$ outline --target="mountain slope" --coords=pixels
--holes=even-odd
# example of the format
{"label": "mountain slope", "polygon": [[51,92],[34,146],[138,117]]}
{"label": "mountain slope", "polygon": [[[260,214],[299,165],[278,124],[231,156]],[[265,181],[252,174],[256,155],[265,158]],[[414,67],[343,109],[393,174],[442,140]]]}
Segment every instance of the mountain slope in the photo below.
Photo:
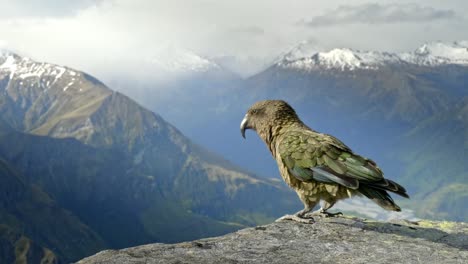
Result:
{"label": "mountain slope", "polygon": [[467,161],[468,153],[468,97],[465,97],[449,111],[436,114],[420,123],[406,135],[401,147],[403,155],[399,157],[408,162],[407,171],[402,176],[402,180],[416,192],[415,199],[422,202],[415,208],[421,216],[442,219],[450,218],[458,221],[462,221],[468,218],[467,210],[458,210],[465,207],[468,202],[468,165]]}
{"label": "mountain slope", "polygon": [[101,238],[75,216],[61,207],[37,186],[27,184],[18,172],[17,172],[3,160],[0,160],[0,239],[1,249],[4,253],[0,255],[1,263],[10,263],[24,259],[32,263],[42,261],[48,263],[67,262],[92,253],[99,249],[105,249],[105,244]]}
{"label": "mountain slope", "polygon": [[[111,74],[107,74],[103,79],[113,89],[130,97],[149,110],[160,114],[191,138],[193,134],[191,128],[201,125],[209,125],[203,117],[210,115],[217,119],[221,119],[231,110],[230,96],[242,81],[240,77],[214,60],[203,56],[192,51],[179,46],[166,43],[161,43],[145,57],[135,57],[131,63],[136,69],[129,71],[127,66],[123,71],[113,69]],[[120,65],[114,65],[118,69]]]}
{"label": "mountain slope", "polygon": [[[242,82],[241,78],[222,68],[214,68],[207,71],[198,72],[194,70],[185,74],[173,76],[163,80],[154,79],[151,76],[138,79],[132,78],[130,73],[123,74],[109,78],[108,84],[114,89],[130,97],[149,110],[159,113],[181,130],[187,132],[191,136],[190,129],[198,125],[210,125],[207,123],[199,124],[205,121],[203,117],[210,115],[218,119],[222,119],[232,108],[230,95],[235,92]],[[154,75],[158,74],[157,69],[154,69]],[[187,118],[189,112],[193,118]]]}
{"label": "mountain slope", "polygon": [[103,238],[112,247],[126,247],[138,244],[158,241],[173,242],[226,233],[245,226],[270,221],[281,214],[299,207],[294,195],[277,181],[259,178],[240,169],[219,157],[194,144],[159,116],[143,108],[122,94],[110,90],[100,82],[89,75],[67,68],[45,63],[40,63],[9,53],[0,63],[0,111],[4,120],[14,131],[7,131],[0,140],[0,156],[18,168],[28,181],[38,185],[56,200],[61,206],[71,211]]}

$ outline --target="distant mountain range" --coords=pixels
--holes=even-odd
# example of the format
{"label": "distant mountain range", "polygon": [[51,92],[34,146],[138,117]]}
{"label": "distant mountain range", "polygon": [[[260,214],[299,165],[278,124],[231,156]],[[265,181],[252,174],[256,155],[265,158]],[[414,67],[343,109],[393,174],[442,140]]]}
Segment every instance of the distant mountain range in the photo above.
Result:
{"label": "distant mountain range", "polygon": [[[217,85],[208,85],[213,79],[187,79],[168,89],[164,84],[156,84],[152,87],[168,98],[176,96],[177,100],[162,100],[156,96],[147,96],[144,101],[146,106],[166,116],[179,128],[197,142],[214,150],[235,163],[265,177],[279,177],[275,163],[261,141],[254,135],[247,135],[247,141],[243,141],[238,132],[238,125],[248,107],[255,101],[271,98],[287,100],[297,109],[301,117],[315,129],[338,136],[357,151],[378,161],[389,178],[402,181],[404,185],[409,186],[412,199],[405,206],[414,209],[418,217],[431,217],[439,219],[466,220],[468,216],[455,208],[468,202],[466,196],[468,173],[466,158],[468,135],[465,115],[468,92],[468,41],[458,41],[453,43],[439,42],[427,43],[411,52],[401,52],[361,51],[343,48],[325,51],[318,49],[311,43],[305,42],[286,52],[264,71],[247,78],[217,79]],[[132,96],[132,84],[119,90]],[[174,115],[173,111],[187,114]]]}
{"label": "distant mountain range", "polygon": [[412,200],[402,202],[420,217],[466,221],[468,214],[460,212],[460,208],[465,208],[468,201],[468,164],[467,160],[468,140],[468,119],[466,115],[468,95],[468,42],[462,41],[454,43],[434,43],[426,44],[412,53],[404,54],[354,51],[347,49],[336,49],[329,52],[319,52],[307,57],[294,60],[283,59],[261,73],[251,77],[247,81],[248,93],[256,100],[267,98],[279,98],[286,99],[298,109],[301,116],[313,127],[321,131],[337,135],[357,151],[375,159],[382,166],[388,177],[401,181],[404,185],[409,187]]}
{"label": "distant mountain range", "polygon": [[368,69],[379,69],[379,66],[383,66],[391,64],[401,64],[405,65],[422,66],[459,65],[468,66],[468,41],[460,41],[452,43],[437,42],[429,43],[423,45],[412,52],[397,53],[387,52],[354,50],[346,48],[336,48],[329,51],[318,51],[314,45],[307,42],[303,42],[282,56],[275,64],[287,68],[302,70],[335,69],[347,70]]}
{"label": "distant mountain range", "polygon": [[152,64],[153,68],[157,70],[165,72],[182,73],[200,72],[215,71],[221,69],[222,67],[213,61],[201,56],[190,50],[174,45],[164,45],[156,51],[155,51],[154,55],[148,58],[145,62]]}
{"label": "distant mountain range", "polygon": [[[18,259],[18,240],[32,247],[23,247],[23,255],[33,258],[36,263],[47,258],[61,262],[70,262],[107,247],[117,248],[152,242],[175,242],[226,233],[246,226],[269,222],[276,217],[299,206],[294,194],[278,181],[255,176],[235,166],[218,156],[193,143],[158,115],[147,110],[122,94],[112,91],[92,76],[70,68],[36,61],[3,51],[0,57],[0,156],[2,163],[2,189],[9,190],[0,201],[0,243],[7,245],[6,256],[0,262]],[[15,198],[10,195],[25,195]]]}

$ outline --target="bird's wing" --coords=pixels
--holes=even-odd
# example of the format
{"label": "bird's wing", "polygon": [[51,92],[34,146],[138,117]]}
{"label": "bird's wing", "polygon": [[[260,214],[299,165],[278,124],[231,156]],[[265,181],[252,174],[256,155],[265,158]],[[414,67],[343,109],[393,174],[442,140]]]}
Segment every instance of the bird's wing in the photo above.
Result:
{"label": "bird's wing", "polygon": [[364,158],[353,153],[350,148],[333,136],[322,134],[307,130],[297,130],[285,134],[278,147],[278,151],[283,162],[291,175],[302,181],[315,181],[324,183],[339,184],[352,189],[358,189],[361,183],[385,190],[398,190],[404,188],[392,181],[384,179],[382,172],[372,160]]}

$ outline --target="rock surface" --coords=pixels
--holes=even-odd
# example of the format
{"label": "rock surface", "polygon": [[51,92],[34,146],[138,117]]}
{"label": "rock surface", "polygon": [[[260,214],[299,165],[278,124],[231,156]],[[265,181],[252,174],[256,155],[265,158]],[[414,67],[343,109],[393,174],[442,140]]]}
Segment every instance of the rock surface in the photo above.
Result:
{"label": "rock surface", "polygon": [[342,217],[330,218],[316,218],[316,224],[304,224],[288,221],[276,222],[268,225],[245,229],[224,236],[204,239],[176,244],[152,244],[119,250],[106,250],[78,262],[79,264],[110,263],[261,263],[404,263],[467,263],[468,257],[468,224],[451,222],[431,222],[427,221],[413,222],[404,221],[380,222],[357,218]]}

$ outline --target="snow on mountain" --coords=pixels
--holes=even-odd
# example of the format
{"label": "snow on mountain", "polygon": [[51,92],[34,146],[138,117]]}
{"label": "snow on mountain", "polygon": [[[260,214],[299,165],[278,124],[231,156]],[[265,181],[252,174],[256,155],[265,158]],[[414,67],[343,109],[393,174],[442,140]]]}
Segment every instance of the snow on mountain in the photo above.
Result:
{"label": "snow on mountain", "polygon": [[41,84],[43,82],[44,85],[38,85],[41,87],[47,87],[65,76],[69,79],[69,83],[62,89],[65,91],[74,84],[75,80],[78,80],[81,73],[72,70],[66,67],[43,62],[39,63],[27,57],[22,57],[8,51],[0,51],[0,80],[2,76],[9,76],[8,80],[19,79],[23,82],[34,86],[37,83]]}
{"label": "snow on mountain", "polygon": [[220,69],[220,66],[214,62],[203,57],[190,50],[179,47],[172,45],[164,45],[155,50],[154,54],[145,61],[157,69],[160,70],[171,73],[203,72]]}
{"label": "snow on mountain", "polygon": [[431,66],[446,64],[468,65],[468,41],[461,41],[452,43],[437,42],[425,44],[413,52],[399,53],[395,53],[372,51],[362,51],[343,48],[338,48],[323,52],[311,52],[310,46],[308,47],[302,43],[296,48],[285,54],[276,64],[281,67],[305,70],[310,70],[319,68],[324,69],[338,69],[343,70],[366,69],[377,69],[382,65],[395,63],[413,64]]}
{"label": "snow on mountain", "polygon": [[308,70],[319,67],[322,68],[330,69],[334,68],[344,70],[353,70],[358,68],[367,69],[375,69],[380,65],[391,62],[399,62],[400,58],[394,54],[388,53],[382,53],[373,51],[369,52],[356,51],[350,49],[344,48],[342,49],[333,49],[327,52],[320,52],[316,53],[310,57],[307,57],[292,61],[285,60],[280,62],[279,65],[284,67],[291,68],[305,69]]}
{"label": "snow on mountain", "polygon": [[316,43],[305,40],[301,42],[297,45],[281,56],[279,60],[293,61],[310,56],[312,54],[318,53],[321,49]]}
{"label": "snow on mountain", "polygon": [[436,65],[445,64],[453,64],[468,65],[468,41],[462,41],[451,43],[437,42],[425,44],[420,47],[411,53],[403,53],[399,55],[407,62],[416,64],[432,66]]}
{"label": "snow on mountain", "polygon": [[[134,58],[128,61],[124,61],[112,69],[120,75],[128,74],[139,80],[156,79],[170,80],[182,76],[193,74],[201,74],[209,72],[215,72],[225,70],[213,61],[203,57],[192,51],[173,45],[161,45],[145,58]],[[80,74],[65,67],[47,63],[40,63],[26,57],[22,57],[6,50],[0,50],[0,77],[6,74],[10,75],[10,80],[17,76],[24,79],[29,78],[41,78],[45,76],[55,75],[58,80],[64,74],[71,74],[71,83],[75,79],[73,75]],[[68,89],[69,86],[63,89]]]}

